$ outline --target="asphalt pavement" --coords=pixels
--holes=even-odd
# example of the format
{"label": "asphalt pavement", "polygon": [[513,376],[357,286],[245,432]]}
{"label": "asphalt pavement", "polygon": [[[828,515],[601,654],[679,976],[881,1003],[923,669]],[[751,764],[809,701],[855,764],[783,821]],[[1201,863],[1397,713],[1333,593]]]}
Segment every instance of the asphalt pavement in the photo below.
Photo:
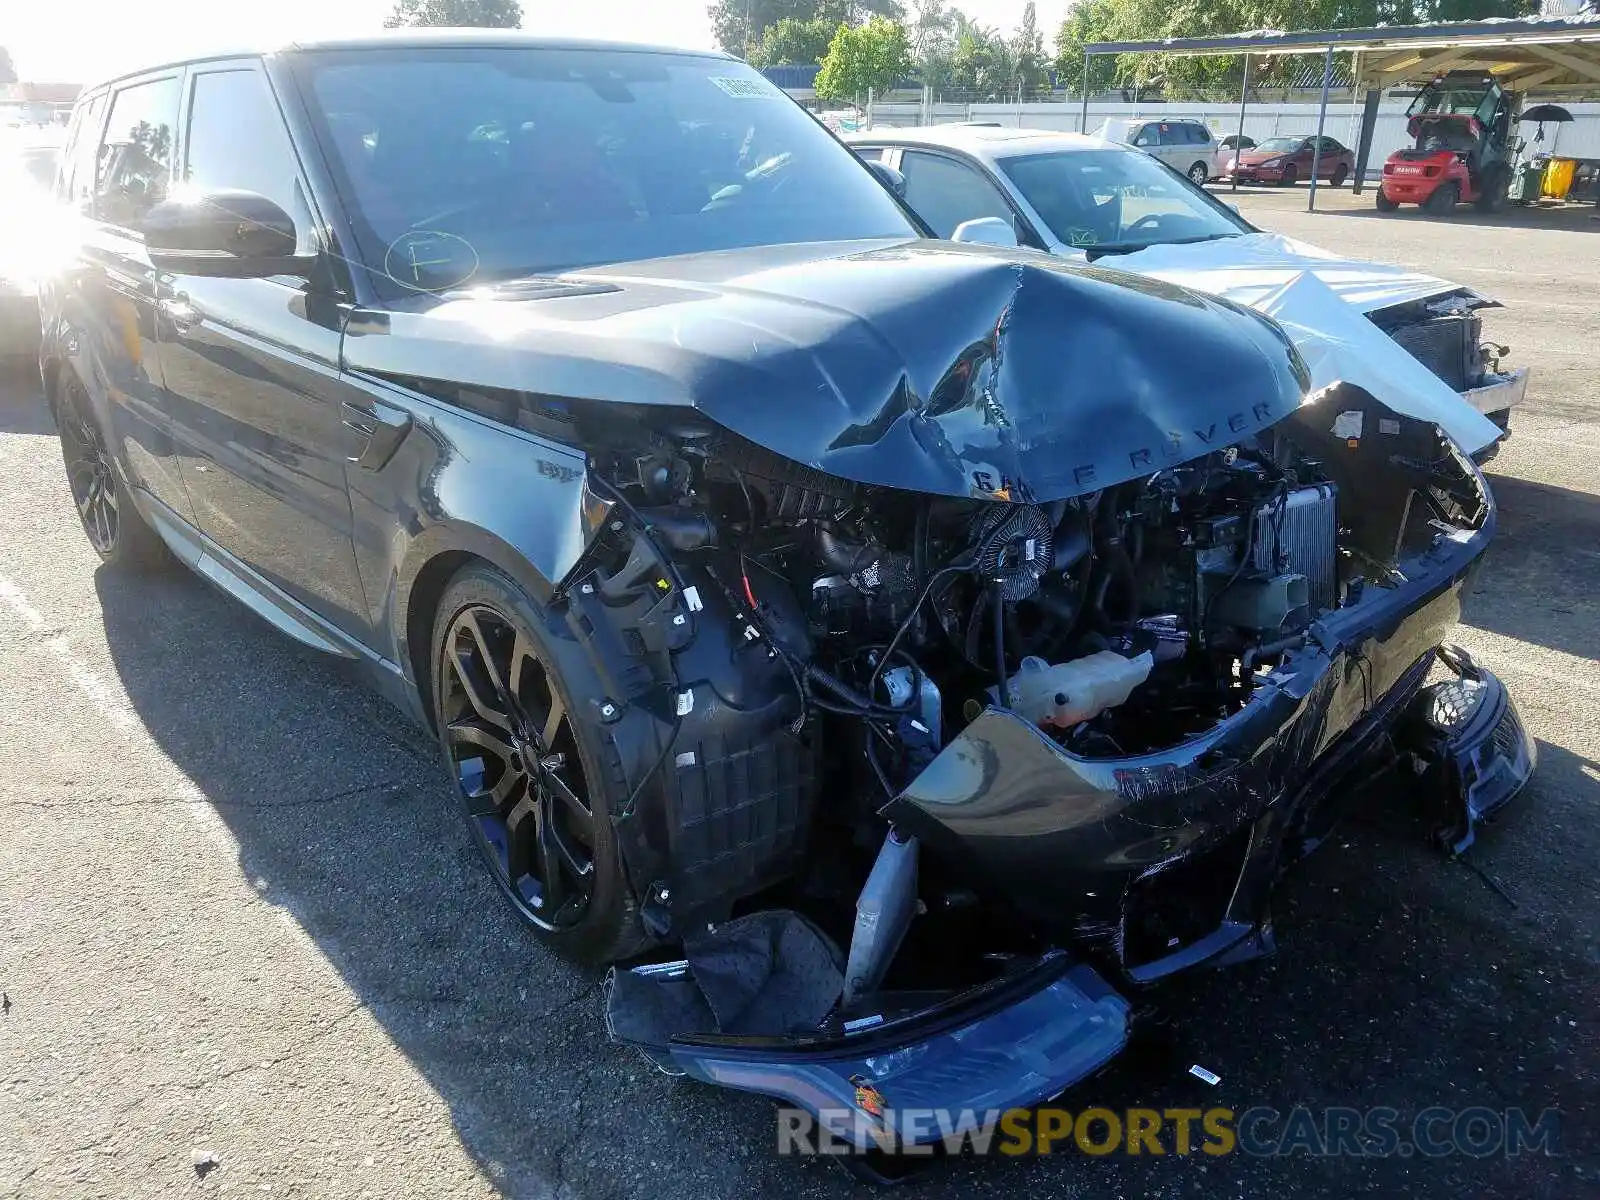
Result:
{"label": "asphalt pavement", "polygon": [[[112,1197],[168,1195],[650,1197],[870,1194],[832,1162],[779,1158],[771,1103],[663,1076],[602,1034],[599,975],[560,963],[514,922],[467,845],[425,737],[340,672],[188,574],[135,580],[101,569],[77,525],[36,385],[24,371],[0,378],[0,1197]],[[1303,190],[1240,193],[1240,208],[1257,223],[1357,256],[1400,261],[1471,284],[1504,300],[1487,331],[1537,374],[1492,475],[1502,526],[1458,638],[1507,680],[1540,744],[1540,771],[1522,799],[1460,864],[1431,851],[1389,798],[1344,828],[1281,889],[1275,959],[1186,979],[1161,999],[1171,1031],[1068,1098],[1074,1107],[1359,1107],[1560,1110],[1561,1156],[1056,1156],[935,1162],[899,1192],[908,1197],[1600,1196],[1595,1003],[1600,991],[1596,872],[1600,849],[1600,225],[1579,214],[1557,218],[1377,216],[1368,198],[1329,193],[1326,213],[1307,215]],[[1194,1062],[1222,1077],[1210,1087],[1186,1072]]]}

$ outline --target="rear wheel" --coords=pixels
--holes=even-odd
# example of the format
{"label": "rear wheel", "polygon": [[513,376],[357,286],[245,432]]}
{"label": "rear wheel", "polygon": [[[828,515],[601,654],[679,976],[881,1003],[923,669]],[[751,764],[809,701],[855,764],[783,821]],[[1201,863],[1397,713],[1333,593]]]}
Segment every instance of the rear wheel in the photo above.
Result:
{"label": "rear wheel", "polygon": [[1399,206],[1398,202],[1388,197],[1380,184],[1375,193],[1375,204],[1378,211],[1389,212],[1397,210]]}
{"label": "rear wheel", "polygon": [[1345,165],[1341,163],[1335,168],[1330,182],[1335,189],[1343,186],[1347,180],[1349,175],[1349,168]]}
{"label": "rear wheel", "polygon": [[1210,174],[1208,166],[1203,162],[1196,161],[1189,169],[1187,175],[1191,182],[1198,186],[1202,186],[1208,181]]}
{"label": "rear wheel", "polygon": [[69,487],[85,533],[100,559],[116,569],[147,570],[163,567],[172,561],[168,549],[138,511],[127,488],[117,473],[106,439],[94,417],[87,396],[74,384],[68,384],[54,409]]}
{"label": "rear wheel", "polygon": [[1459,201],[1460,189],[1456,182],[1440,184],[1422,206],[1431,214],[1437,216],[1447,216],[1453,213]]}
{"label": "rear wheel", "polygon": [[1482,181],[1482,189],[1474,200],[1474,206],[1477,211],[1487,213],[1501,212],[1508,205],[1508,191],[1509,177],[1503,172],[1496,170],[1486,174]]}
{"label": "rear wheel", "polygon": [[1297,170],[1292,164],[1283,168],[1280,178],[1280,186],[1285,187],[1293,187],[1297,182]]}
{"label": "rear wheel", "polygon": [[635,954],[647,941],[624,875],[611,818],[629,799],[626,775],[610,742],[598,732],[601,686],[582,649],[507,577],[485,563],[465,567],[449,585],[437,611],[433,637],[434,706],[443,754],[468,830],[496,881],[520,916],[555,950],[579,962],[602,964]]}

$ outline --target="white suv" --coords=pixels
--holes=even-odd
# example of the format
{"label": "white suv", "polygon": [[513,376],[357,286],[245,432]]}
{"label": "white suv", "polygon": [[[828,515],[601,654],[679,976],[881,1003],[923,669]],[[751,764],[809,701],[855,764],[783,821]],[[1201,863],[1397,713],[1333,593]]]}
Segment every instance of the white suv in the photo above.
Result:
{"label": "white suv", "polygon": [[1162,120],[1135,118],[1112,118],[1103,123],[1095,135],[1104,139],[1124,143],[1144,150],[1190,178],[1197,185],[1202,185],[1212,177],[1218,147],[1209,129],[1200,121],[1189,119]]}

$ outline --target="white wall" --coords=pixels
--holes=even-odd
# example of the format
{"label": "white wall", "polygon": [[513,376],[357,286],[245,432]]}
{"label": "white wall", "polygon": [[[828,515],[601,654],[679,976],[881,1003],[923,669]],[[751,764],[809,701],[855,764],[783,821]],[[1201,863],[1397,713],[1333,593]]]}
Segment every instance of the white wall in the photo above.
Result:
{"label": "white wall", "polygon": [[[1079,132],[1080,104],[1056,103],[941,105],[874,104],[870,113],[874,125],[907,126],[965,121],[997,122],[1006,126]],[[1238,104],[1173,102],[1140,106],[1128,103],[1091,102],[1087,126],[1091,133],[1107,118],[1130,116],[1202,120],[1218,138],[1238,131]],[[1571,124],[1547,125],[1542,150],[1575,157],[1600,159],[1600,102],[1564,104],[1577,119]],[[1316,103],[1261,102],[1247,105],[1244,132],[1258,141],[1275,134],[1297,134],[1315,131],[1318,109]],[[1412,143],[1405,130],[1404,103],[1389,100],[1380,108],[1367,170],[1375,177],[1390,152]],[[1353,148],[1357,142],[1363,105],[1350,102],[1329,102],[1325,132]],[[1524,124],[1520,133],[1531,140],[1536,127]]]}

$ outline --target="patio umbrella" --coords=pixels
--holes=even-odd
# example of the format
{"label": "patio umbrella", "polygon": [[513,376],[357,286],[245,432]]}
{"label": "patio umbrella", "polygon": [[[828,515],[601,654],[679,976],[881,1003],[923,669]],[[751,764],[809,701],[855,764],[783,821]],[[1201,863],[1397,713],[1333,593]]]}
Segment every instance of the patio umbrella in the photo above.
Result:
{"label": "patio umbrella", "polygon": [[1525,111],[1521,115],[1520,120],[1526,122],[1536,122],[1542,124],[1548,122],[1562,123],[1575,121],[1573,115],[1564,107],[1553,104],[1539,104]]}

